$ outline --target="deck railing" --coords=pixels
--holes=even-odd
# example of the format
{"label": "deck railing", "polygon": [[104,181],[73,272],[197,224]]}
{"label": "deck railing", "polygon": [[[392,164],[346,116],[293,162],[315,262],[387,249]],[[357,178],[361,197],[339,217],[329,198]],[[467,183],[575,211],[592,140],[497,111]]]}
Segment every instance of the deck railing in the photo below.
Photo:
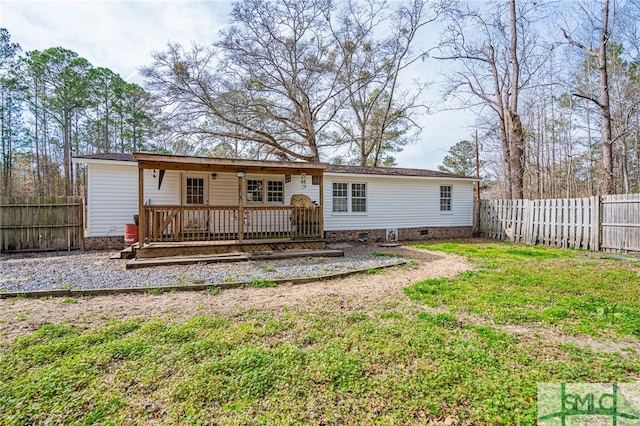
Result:
{"label": "deck railing", "polygon": [[204,206],[144,205],[145,222],[144,236],[146,242],[195,241],[274,239],[304,239],[321,238],[320,219],[320,206],[309,208],[294,206],[243,206]]}

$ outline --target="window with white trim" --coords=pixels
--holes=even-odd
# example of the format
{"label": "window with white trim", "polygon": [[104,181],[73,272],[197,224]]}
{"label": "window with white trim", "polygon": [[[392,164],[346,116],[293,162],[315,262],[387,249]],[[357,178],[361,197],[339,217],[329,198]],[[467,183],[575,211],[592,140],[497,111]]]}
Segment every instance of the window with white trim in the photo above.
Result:
{"label": "window with white trim", "polygon": [[263,180],[249,179],[247,181],[247,202],[263,202]]}
{"label": "window with white trim", "polygon": [[333,213],[367,213],[367,194],[366,183],[333,182],[332,189]]}
{"label": "window with white trim", "polygon": [[284,199],[284,183],[281,181],[267,181],[267,202],[272,203],[283,203]]}
{"label": "window with white trim", "polygon": [[280,180],[268,180],[265,187],[264,180],[258,179],[247,179],[247,201],[251,203],[264,203],[265,201],[268,203],[284,203],[284,181]]}
{"label": "window with white trim", "polygon": [[361,213],[367,211],[366,206],[366,183],[351,183],[351,212],[357,212]]}
{"label": "window with white trim", "polygon": [[452,185],[440,185],[440,212],[452,212]]}
{"label": "window with white trim", "polygon": [[333,212],[348,212],[348,183],[344,182],[333,182]]}
{"label": "window with white trim", "polygon": [[186,192],[185,199],[186,204],[194,204],[198,205],[204,204],[204,190],[205,186],[203,178],[197,178],[187,177],[185,185]]}

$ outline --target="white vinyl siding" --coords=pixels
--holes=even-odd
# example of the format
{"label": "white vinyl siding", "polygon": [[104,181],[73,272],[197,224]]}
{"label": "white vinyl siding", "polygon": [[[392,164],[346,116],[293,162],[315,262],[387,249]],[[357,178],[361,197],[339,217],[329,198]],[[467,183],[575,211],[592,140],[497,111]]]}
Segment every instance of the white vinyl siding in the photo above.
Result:
{"label": "white vinyl siding", "polygon": [[[422,227],[472,226],[473,217],[473,194],[474,180],[438,179],[420,177],[386,176],[336,173],[326,172],[323,181],[325,231]],[[133,215],[138,213],[138,170],[136,162],[113,162],[113,164],[93,163],[88,165],[87,224],[90,236],[124,235],[124,224],[133,223]],[[146,204],[159,205],[176,205],[181,203],[183,177],[180,171],[166,171],[161,187],[158,191],[159,172],[153,177],[153,171],[147,169],[144,174],[145,186],[144,200]],[[359,183],[366,183],[365,202],[366,214],[333,213],[333,182]],[[238,179],[234,173],[216,173],[215,179],[208,173],[209,193],[209,204],[215,206],[235,206],[238,202]],[[292,194],[304,194],[319,203],[319,186],[313,184],[309,175],[303,185],[299,175],[292,175],[288,183],[282,175],[248,175],[246,179],[262,179],[265,183],[270,180],[283,182],[283,203],[288,205]],[[451,211],[444,214],[440,211],[441,186],[451,186]],[[349,185],[347,191],[353,197],[352,189]]]}
{"label": "white vinyl siding", "polygon": [[[210,180],[209,191],[209,195],[210,205],[225,206],[238,205],[238,179],[234,173],[216,173],[216,179]],[[248,174],[245,180],[245,185],[248,180],[260,180],[264,182],[282,182],[282,204],[288,205],[293,194],[305,194],[315,201],[319,201],[319,186],[313,186],[309,184],[310,180],[307,177],[307,184],[305,188],[302,187],[299,175],[292,175],[290,182],[286,182],[283,175],[258,175]],[[264,193],[265,198],[269,204],[268,193]],[[271,197],[279,197],[274,192]]]}
{"label": "white vinyl siding", "polygon": [[[312,185],[312,177],[306,176],[304,185],[301,181],[301,175],[291,175],[291,180],[288,182],[284,181],[284,204],[289,204],[292,195],[299,194],[307,195],[312,201],[316,201],[319,205],[319,185]],[[331,193],[325,193],[325,197],[330,197]]]}
{"label": "white vinyl siding", "polygon": [[[326,172],[324,178],[324,190],[326,202],[324,206],[324,227],[326,231],[379,229],[396,228],[463,226],[471,226],[473,219],[473,190],[474,182],[470,180],[438,179],[422,177],[362,175]],[[366,214],[333,213],[333,183],[356,181],[354,180],[366,180]],[[446,214],[440,212],[440,185],[450,185],[452,189],[452,210]]]}
{"label": "white vinyl siding", "polygon": [[219,171],[216,175],[216,179],[211,179],[209,186],[209,205],[218,206],[233,206],[238,204],[238,179],[235,175],[235,173],[221,173]]}
{"label": "white vinyl siding", "polygon": [[[137,163],[125,164],[114,162],[114,164],[89,164],[88,171],[87,225],[89,236],[115,236],[124,235],[124,225],[133,223],[133,215],[138,214],[138,172]],[[164,204],[177,204],[179,199],[179,172],[167,171],[164,176],[161,189],[158,191],[159,172],[154,179],[152,170],[144,170],[144,203],[157,205]]]}

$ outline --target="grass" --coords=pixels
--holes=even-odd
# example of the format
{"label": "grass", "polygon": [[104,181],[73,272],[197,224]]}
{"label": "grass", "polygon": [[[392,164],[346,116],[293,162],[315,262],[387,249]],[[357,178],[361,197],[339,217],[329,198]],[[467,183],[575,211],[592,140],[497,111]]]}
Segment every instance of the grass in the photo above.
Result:
{"label": "grass", "polygon": [[[115,321],[91,328],[48,324],[17,339],[0,353],[0,411],[3,424],[298,424],[423,424],[450,417],[480,425],[535,424],[537,383],[546,382],[632,382],[640,377],[640,357],[592,351],[534,336],[522,338],[493,327],[468,321],[468,314],[509,322],[534,322],[542,328],[567,327],[577,334],[602,334],[631,335],[629,315],[639,301],[629,282],[614,283],[635,270],[628,265],[600,260],[584,253],[501,244],[441,244],[422,247],[462,254],[475,263],[478,269],[454,279],[421,281],[408,288],[407,294],[426,306],[400,299],[345,307],[343,299],[329,298],[306,311],[285,308],[279,313],[266,313],[255,309],[231,315],[197,315],[182,323],[159,319]],[[582,277],[581,291],[561,283],[573,269],[572,279],[598,272],[597,278]],[[590,310],[571,305],[585,299],[608,301]],[[603,321],[583,330],[571,324],[599,317]]]}
{"label": "grass", "polygon": [[420,300],[433,307],[444,306],[458,313],[468,312],[490,318],[498,323],[552,325],[567,333],[605,337],[614,335],[640,337],[640,286],[638,286],[640,269],[636,264],[615,262],[598,258],[587,252],[503,243],[471,244],[446,243],[415,246],[420,248],[458,254],[466,256],[477,266],[477,270],[467,272],[455,278],[440,278],[424,280],[407,288],[405,292],[411,299]]}
{"label": "grass", "polygon": [[489,327],[465,326],[454,314],[382,309],[377,312],[352,311],[347,313],[290,311],[276,316],[252,311],[238,317],[196,316],[184,324],[161,321],[114,321],[104,326],[85,331],[66,325],[46,325],[34,333],[21,337],[0,358],[0,408],[7,424],[44,423],[143,423],[152,420],[167,424],[197,424],[215,421],[226,424],[267,423],[342,423],[353,424],[422,422],[440,416],[457,416],[481,424],[530,424],[535,420],[536,383],[555,381],[607,381],[627,379],[640,373],[639,359],[623,360],[619,356],[594,353],[566,345],[558,346],[518,339]]}
{"label": "grass", "polygon": [[254,278],[250,280],[249,284],[251,287],[258,288],[277,287],[277,283],[273,281],[266,279],[256,278]]}
{"label": "grass", "polygon": [[207,294],[212,295],[217,295],[220,291],[221,290],[220,286],[212,285],[214,286],[210,286],[205,290]]}

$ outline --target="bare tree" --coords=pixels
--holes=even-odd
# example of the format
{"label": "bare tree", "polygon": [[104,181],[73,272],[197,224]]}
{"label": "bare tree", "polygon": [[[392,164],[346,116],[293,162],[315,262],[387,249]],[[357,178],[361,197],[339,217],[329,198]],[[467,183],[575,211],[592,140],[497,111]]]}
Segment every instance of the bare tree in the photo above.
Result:
{"label": "bare tree", "polygon": [[520,97],[522,92],[533,85],[533,77],[545,59],[539,52],[538,37],[533,25],[539,5],[533,2],[519,3],[515,0],[510,1],[495,3],[482,10],[472,10],[468,7],[452,16],[440,48],[442,53],[439,59],[452,59],[459,62],[463,68],[450,78],[450,92],[465,96],[462,103],[467,107],[471,104],[492,110],[498,120],[504,168],[507,180],[506,193],[508,198],[523,198],[523,189],[525,136],[519,108]]}
{"label": "bare tree", "polygon": [[179,118],[185,131],[218,138],[230,137],[237,140],[257,142],[271,148],[265,153],[309,161],[319,161],[321,148],[331,145],[330,139],[321,137],[327,130],[344,101],[343,90],[338,84],[339,69],[341,62],[333,44],[327,21],[331,14],[331,4],[328,0],[282,1],[244,0],[234,5],[231,25],[222,35],[222,40],[211,48],[194,46],[188,51],[177,45],[170,45],[168,51],[154,54],[154,63],[142,70],[151,87],[162,94],[167,106],[171,106],[173,118]]}
{"label": "bare tree", "polygon": [[596,59],[599,78],[599,94],[577,92],[573,93],[574,96],[589,100],[597,106],[601,120],[601,132],[603,152],[601,166],[602,182],[602,191],[606,194],[614,194],[615,188],[613,165],[613,151],[612,122],[610,101],[607,50],[611,35],[611,29],[609,25],[610,11],[610,0],[604,0],[602,4],[601,15],[597,16],[584,5],[578,6],[585,19],[593,24],[593,31],[597,33],[597,47],[577,41],[566,29],[561,30],[568,43],[580,49],[587,55]]}
{"label": "bare tree", "polygon": [[[419,129],[414,120],[416,109],[425,108],[418,100],[425,84],[416,84],[411,92],[400,91],[400,83],[406,69],[425,56],[425,52],[412,52],[412,45],[420,29],[436,20],[442,13],[444,6],[438,2],[429,2],[414,0],[398,5],[394,11],[385,3],[372,0],[347,0],[340,12],[339,28],[332,30],[344,63],[342,70],[341,83],[346,87],[348,100],[345,109],[336,124],[340,127],[337,136],[354,147],[359,164],[377,166],[394,162],[391,153],[400,151],[405,144],[411,141],[416,134],[412,129]],[[389,34],[383,38],[379,37],[379,33]]]}

